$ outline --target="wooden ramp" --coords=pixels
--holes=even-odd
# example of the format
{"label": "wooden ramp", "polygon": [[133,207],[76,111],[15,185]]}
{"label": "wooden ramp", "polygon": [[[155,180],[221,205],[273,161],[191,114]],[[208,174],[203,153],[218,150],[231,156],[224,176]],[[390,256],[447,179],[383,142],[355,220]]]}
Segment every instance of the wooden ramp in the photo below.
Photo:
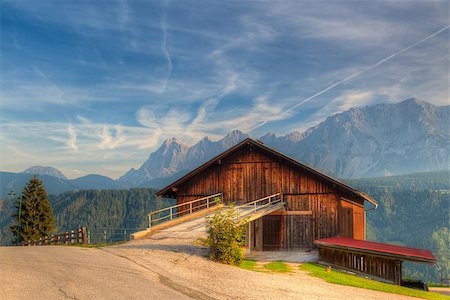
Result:
{"label": "wooden ramp", "polygon": [[[217,194],[202,198],[189,202],[166,208],[149,214],[149,225],[153,225],[144,231],[137,232],[131,235],[131,239],[140,239],[157,233],[162,238],[175,237],[179,236],[195,238],[205,236],[206,230],[207,219],[218,211],[229,207],[219,203],[204,205],[204,208],[195,211],[196,203],[217,197],[222,194]],[[283,209],[284,204],[279,193],[235,207],[239,214],[239,218],[244,218],[249,222],[278,210]],[[168,211],[173,212],[162,218],[152,219],[153,216],[164,211]],[[180,211],[185,215],[180,215],[180,212],[175,213],[173,208],[185,207],[190,205],[190,210],[183,208]],[[166,220],[154,226],[152,221],[161,219]]]}

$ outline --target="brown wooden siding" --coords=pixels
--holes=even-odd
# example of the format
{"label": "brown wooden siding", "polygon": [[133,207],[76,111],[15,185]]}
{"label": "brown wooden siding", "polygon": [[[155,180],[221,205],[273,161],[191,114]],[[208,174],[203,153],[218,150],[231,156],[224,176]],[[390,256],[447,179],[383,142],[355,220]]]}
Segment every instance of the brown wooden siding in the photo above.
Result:
{"label": "brown wooden siding", "polygon": [[376,278],[399,285],[401,285],[402,275],[402,263],[399,259],[395,259],[366,254],[356,251],[337,249],[333,249],[322,246],[319,246],[319,261],[323,263],[329,264],[355,272],[363,274],[367,274]]}
{"label": "brown wooden siding", "polygon": [[[273,194],[281,192],[286,202],[286,211],[311,211],[310,215],[287,215],[282,217],[282,236],[280,240],[281,247],[288,250],[293,250],[312,247],[313,240],[340,235],[348,237],[364,238],[364,214],[361,200],[355,200],[347,195],[342,195],[330,182],[275,156],[250,145],[246,145],[178,186],[176,191],[178,204],[193,200],[200,197],[221,192],[225,203],[234,202],[239,205],[248,202]],[[355,202],[352,203],[340,200],[340,196],[344,196]],[[258,241],[253,241],[262,248],[262,235]],[[251,226],[262,227],[263,222]]]}

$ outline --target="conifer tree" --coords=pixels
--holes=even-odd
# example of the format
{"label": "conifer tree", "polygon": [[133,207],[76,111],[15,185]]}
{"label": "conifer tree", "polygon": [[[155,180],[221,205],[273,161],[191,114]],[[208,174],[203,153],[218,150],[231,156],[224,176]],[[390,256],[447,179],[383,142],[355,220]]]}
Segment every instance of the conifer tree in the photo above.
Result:
{"label": "conifer tree", "polygon": [[16,203],[16,213],[12,216],[16,218],[17,225],[11,226],[11,230],[14,236],[13,242],[22,242],[36,240],[50,235],[55,228],[55,218],[50,204],[48,200],[48,196],[42,182],[35,175],[27,184],[23,190]]}

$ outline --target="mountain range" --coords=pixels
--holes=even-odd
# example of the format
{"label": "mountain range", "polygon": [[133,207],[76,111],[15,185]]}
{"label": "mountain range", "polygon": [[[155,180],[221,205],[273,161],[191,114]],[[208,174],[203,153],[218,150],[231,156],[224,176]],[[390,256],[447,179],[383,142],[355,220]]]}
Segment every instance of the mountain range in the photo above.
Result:
{"label": "mountain range", "polygon": [[[449,169],[450,133],[450,106],[436,106],[421,100],[411,98],[396,104],[380,104],[352,109],[329,117],[324,121],[302,133],[297,131],[280,136],[270,132],[259,138],[264,144],[307,164],[338,178],[356,178],[403,174],[424,171],[444,170]],[[249,136],[236,129],[215,143],[206,137],[196,144],[190,147],[174,138],[166,140],[138,170],[131,169],[117,181],[140,185],[152,180],[187,172]]]}
{"label": "mountain range", "polygon": [[[340,178],[356,178],[371,177],[450,169],[449,153],[450,149],[450,106],[438,106],[412,98],[401,102],[392,104],[380,104],[354,108],[331,116],[319,124],[303,132],[296,131],[280,136],[273,133],[268,133],[258,139],[266,145],[333,176]],[[116,180],[100,175],[89,175],[72,180],[68,179],[59,171],[50,167],[34,166],[20,173],[0,172],[0,196],[4,196],[10,190],[16,190],[18,183],[23,186],[27,178],[35,174],[42,175],[48,191],[58,193],[65,190],[90,189],[115,189],[133,187],[161,187],[250,136],[235,129],[219,141],[211,141],[207,136],[192,146],[182,143],[174,137],[166,140],[137,170],[133,168]]]}

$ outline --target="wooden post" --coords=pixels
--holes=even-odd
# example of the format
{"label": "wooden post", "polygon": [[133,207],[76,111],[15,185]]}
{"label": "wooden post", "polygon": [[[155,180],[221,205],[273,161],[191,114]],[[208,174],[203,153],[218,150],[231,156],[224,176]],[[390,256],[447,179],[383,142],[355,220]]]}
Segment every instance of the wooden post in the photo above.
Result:
{"label": "wooden post", "polygon": [[252,251],[251,250],[252,244],[252,233],[251,229],[252,225],[252,222],[248,222],[247,235],[247,244],[248,252]]}
{"label": "wooden post", "polygon": [[86,227],[82,227],[82,244],[87,244],[87,236]]}
{"label": "wooden post", "polygon": [[190,214],[192,214],[192,202],[189,203],[190,209]]}
{"label": "wooden post", "polygon": [[172,220],[173,219],[172,206],[170,209],[170,220]]}

